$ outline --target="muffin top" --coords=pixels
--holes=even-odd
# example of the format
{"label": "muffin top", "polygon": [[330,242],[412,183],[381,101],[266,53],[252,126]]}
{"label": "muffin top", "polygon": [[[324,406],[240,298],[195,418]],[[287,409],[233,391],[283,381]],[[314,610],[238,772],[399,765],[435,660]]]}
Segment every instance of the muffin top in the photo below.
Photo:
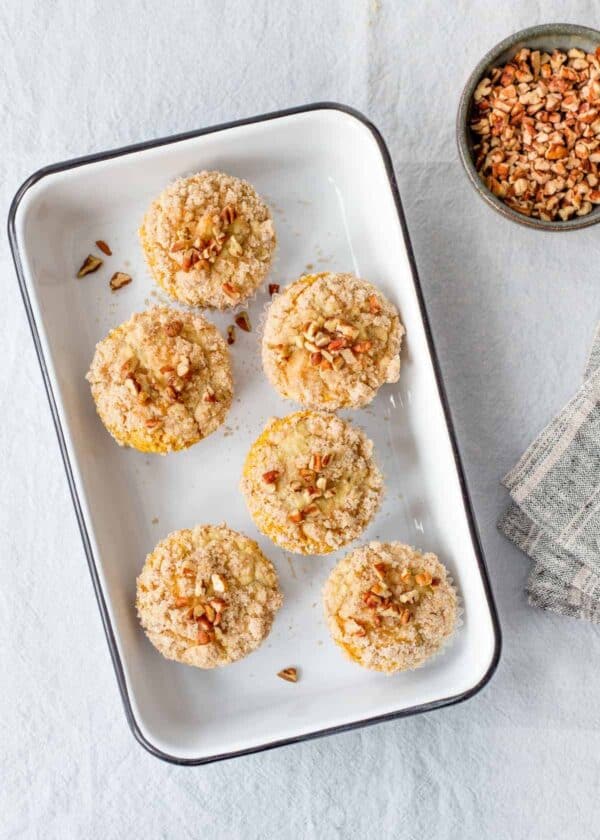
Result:
{"label": "muffin top", "polygon": [[276,239],[270,210],[248,182],[217,171],[204,171],[190,177],[178,179],[167,187],[150,205],[139,232],[143,249],[155,280],[174,298],[191,306],[225,309],[241,303],[255,292],[270,268]]}
{"label": "muffin top", "polygon": [[416,668],[438,651],[455,626],[457,610],[457,597],[445,568],[434,554],[421,552],[399,542],[373,542],[352,551],[335,566],[324,587],[324,608],[330,631],[334,640],[352,660],[367,668],[388,673]]}
{"label": "muffin top", "polygon": [[268,379],[283,397],[292,399],[309,408],[331,410],[360,407],[370,402],[382,384],[397,382],[400,370],[399,353],[404,330],[394,306],[374,286],[352,274],[321,273],[303,276],[289,286],[273,300],[266,319],[262,348],[263,366]]}
{"label": "muffin top", "polygon": [[147,558],[137,582],[137,609],[140,621],[151,643],[167,658],[198,667],[209,668],[226,665],[244,657],[257,648],[269,633],[275,616],[282,603],[282,598],[275,569],[254,541],[224,525],[204,525],[173,532],[161,541]]}
{"label": "muffin top", "polygon": [[128,445],[143,451],[164,453],[188,447],[215,431],[225,418],[232,401],[233,391],[230,361],[227,346],[215,327],[198,314],[161,307],[156,307],[132,316],[130,320],[111,331],[105,339],[98,343],[90,369],[87,375],[99,415],[108,430],[120,445]]}
{"label": "muffin top", "polygon": [[355,539],[366,527],[377,511],[383,492],[383,478],[372,457],[373,445],[364,432],[332,414],[304,411],[270,421],[250,449],[244,466],[241,487],[251,514],[258,528],[285,550],[302,554],[327,554]]}

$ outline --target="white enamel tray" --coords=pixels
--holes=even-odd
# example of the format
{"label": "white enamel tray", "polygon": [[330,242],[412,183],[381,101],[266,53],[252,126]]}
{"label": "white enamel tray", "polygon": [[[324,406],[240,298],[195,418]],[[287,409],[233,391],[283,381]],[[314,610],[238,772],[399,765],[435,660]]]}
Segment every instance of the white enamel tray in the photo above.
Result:
{"label": "white enamel tray", "polygon": [[[15,196],[9,219],[10,241],[87,557],[127,717],[135,737],[156,756],[178,763],[196,764],[451,704],[475,694],[490,678],[499,659],[500,633],[452,430],[389,155],[378,132],[360,114],[339,105],[318,104],[54,165],[32,175]],[[345,659],[329,638],[322,615],[321,586],[337,558],[289,557],[256,532],[237,487],[247,448],[270,417],[298,409],[278,397],[261,374],[258,335],[238,332],[233,351],[236,398],[225,427],[188,451],[161,457],[119,448],[99,423],[85,378],[96,342],[133,312],[161,300],[144,265],[135,233],[148,202],[173,178],[206,168],[222,170],[249,180],[272,206],[280,247],[270,280],[284,285],[309,269],[351,271],[374,282],[397,304],[407,331],[399,385],[384,387],[368,409],[344,414],[367,430],[386,476],[387,496],[382,510],[360,541],[398,539],[437,553],[453,574],[464,605],[463,622],[447,651],[419,670],[391,677],[366,671]],[[269,638],[257,652],[228,668],[202,671],[164,660],[144,637],[134,611],[135,581],[147,552],[171,530],[223,520],[256,539],[277,568],[286,600]],[[108,241],[114,253],[98,272],[78,281],[74,274],[98,238]],[[250,320],[257,328],[269,297],[265,287],[249,305]],[[134,283],[114,294],[107,281],[116,269],[132,273]],[[294,665],[302,675],[297,684],[276,678],[277,670]],[[208,314],[223,332],[233,317]]]}

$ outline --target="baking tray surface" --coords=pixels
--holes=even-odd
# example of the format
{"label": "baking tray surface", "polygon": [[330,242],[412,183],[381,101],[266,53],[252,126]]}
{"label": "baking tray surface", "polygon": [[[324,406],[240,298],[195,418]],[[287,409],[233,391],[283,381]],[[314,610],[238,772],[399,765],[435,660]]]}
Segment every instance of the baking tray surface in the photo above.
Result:
{"label": "baking tray surface", "polygon": [[[451,704],[473,695],[490,679],[500,656],[500,632],[389,154],[378,131],[358,112],[337,104],[320,103],[57,164],[33,174],[16,194],[9,216],[9,237],[94,586],[128,721],[137,740],[158,757],[181,764],[198,764]],[[279,398],[261,372],[258,327],[269,300],[266,285],[248,306],[253,333],[239,332],[232,350],[236,396],[224,428],[189,450],[162,458],[117,447],[98,420],[85,378],[96,342],[133,312],[167,300],[153,287],[135,233],[148,203],[171,179],[203,169],[219,169],[249,180],[273,207],[279,246],[270,281],[284,285],[308,271],[352,271],[378,285],[398,306],[406,330],[400,383],[383,388],[369,408],[341,414],[367,430],[386,478],[387,493],[382,509],[360,541],[398,539],[437,553],[450,570],[459,590],[464,610],[461,625],[445,652],[418,670],[390,677],[364,670],[345,659],[330,639],[322,616],[321,590],[328,573],[344,551],[324,558],[300,557],[284,553],[256,531],[237,488],[245,453],[268,419],[298,409]],[[222,521],[256,539],[277,567],[286,600],[270,636],[257,652],[227,668],[204,672],[165,660],[150,645],[139,626],[134,610],[135,580],[146,554],[170,531],[202,523]],[[106,239],[114,252],[99,272],[77,281],[75,272],[97,239]],[[134,282],[116,293],[109,292],[108,279],[116,269],[131,273]],[[276,678],[277,670],[296,665],[302,677],[295,685]],[[208,313],[224,334],[232,314]]]}

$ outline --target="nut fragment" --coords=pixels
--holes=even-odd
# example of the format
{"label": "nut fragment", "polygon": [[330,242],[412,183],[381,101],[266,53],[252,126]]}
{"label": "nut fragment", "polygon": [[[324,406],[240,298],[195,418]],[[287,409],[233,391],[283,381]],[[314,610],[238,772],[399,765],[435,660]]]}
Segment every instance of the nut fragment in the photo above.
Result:
{"label": "nut fragment", "polygon": [[341,337],[333,340],[327,345],[327,349],[331,352],[342,349],[342,348],[346,347],[347,343],[345,337]]}
{"label": "nut fragment", "polygon": [[110,256],[112,255],[112,251],[107,243],[103,240],[97,240],[95,244],[105,255]]}
{"label": "nut fragment", "polygon": [[222,288],[225,294],[229,297],[233,299],[237,299],[239,297],[239,293],[237,289],[231,284],[227,282],[222,284]]}
{"label": "nut fragment", "polygon": [[188,607],[190,602],[188,597],[178,597],[175,601],[175,607],[177,608]]}
{"label": "nut fragment", "polygon": [[209,602],[217,614],[223,612],[226,606],[226,602],[219,598],[214,598]]}
{"label": "nut fragment", "polygon": [[280,288],[280,284],[276,284],[272,283],[274,284],[269,284],[268,289],[270,297],[279,292]]}
{"label": "nut fragment", "polygon": [[[202,611],[198,620],[198,625],[205,630],[208,631],[212,630],[212,621],[206,613],[206,604],[202,609]],[[213,615],[214,618],[214,612]]]}
{"label": "nut fragment", "polygon": [[180,251],[190,247],[191,242],[186,240],[179,240],[174,243],[170,249],[171,253]]}
{"label": "nut fragment", "polygon": [[432,581],[432,577],[430,573],[426,571],[415,574],[415,581],[418,586],[425,586],[430,585]]}
{"label": "nut fragment", "polygon": [[379,301],[375,294],[369,297],[369,303],[370,313],[374,315],[380,314],[382,309]]}
{"label": "nut fragment", "polygon": [[251,332],[251,326],[248,314],[246,311],[242,311],[235,318],[235,323],[238,327],[246,332]]}
{"label": "nut fragment", "polygon": [[298,680],[298,673],[296,667],[287,667],[277,673],[278,677],[286,681],[296,683]]}
{"label": "nut fragment", "polygon": [[357,636],[366,636],[366,630],[359,622],[352,618],[348,618],[344,623],[344,628],[346,633]]}
{"label": "nut fragment", "polygon": [[476,170],[490,191],[514,210],[526,216],[552,221],[565,220],[574,215],[586,215],[594,208],[589,193],[597,183],[600,154],[600,60],[598,52],[586,54],[578,50],[543,52],[522,48],[506,65],[492,69],[476,88],[473,99],[470,127],[477,138],[474,148]]}
{"label": "nut fragment", "polygon": [[221,593],[225,592],[226,588],[225,582],[221,575],[215,573],[211,575],[211,581],[213,588],[215,592]]}
{"label": "nut fragment", "polygon": [[176,372],[178,377],[185,378],[190,371],[190,364],[188,359],[184,357],[177,365]]}
{"label": "nut fragment", "polygon": [[103,265],[103,261],[99,258],[91,254],[86,257],[77,274],[77,278],[82,278],[88,274],[93,273],[99,269]]}
{"label": "nut fragment", "polygon": [[384,580],[387,569],[386,564],[379,562],[381,563],[373,563],[373,567],[378,577],[382,580]]}
{"label": "nut fragment", "polygon": [[223,209],[220,214],[220,218],[226,225],[230,225],[234,221],[237,216],[237,211],[234,205],[228,203]]}
{"label": "nut fragment", "polygon": [[211,637],[207,631],[203,629],[198,629],[197,641],[199,645],[206,645],[211,641]]}
{"label": "nut fragment", "polygon": [[322,457],[319,453],[314,453],[310,459],[309,465],[310,469],[316,472],[320,472],[322,468]]}
{"label": "nut fragment", "polygon": [[135,395],[139,394],[141,390],[141,387],[139,383],[132,374],[131,374],[126,377],[125,381],[125,385],[132,394]]}
{"label": "nut fragment", "polygon": [[229,325],[227,329],[227,341],[228,345],[233,345],[235,342],[235,328],[233,325]]}
{"label": "nut fragment", "polygon": [[115,272],[111,278],[109,283],[111,290],[115,291],[132,282],[132,278],[129,274],[122,272]]}

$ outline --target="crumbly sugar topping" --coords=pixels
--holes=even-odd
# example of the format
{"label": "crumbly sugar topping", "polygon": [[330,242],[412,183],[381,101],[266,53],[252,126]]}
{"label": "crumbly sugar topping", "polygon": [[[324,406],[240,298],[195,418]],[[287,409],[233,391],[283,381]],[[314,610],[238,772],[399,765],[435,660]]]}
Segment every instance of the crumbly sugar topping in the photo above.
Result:
{"label": "crumbly sugar topping", "polygon": [[282,396],[293,399],[310,408],[331,410],[362,406],[371,401],[382,384],[396,382],[400,372],[400,348],[404,330],[394,306],[375,287],[351,274],[322,273],[304,276],[287,287],[271,304],[265,325],[262,348],[263,364],[267,377]]}
{"label": "crumbly sugar topping", "polygon": [[165,657],[201,668],[211,668],[228,664],[244,657],[257,648],[269,633],[275,616],[282,603],[276,572],[270,561],[264,556],[255,542],[225,526],[203,525],[193,529],[174,532],[160,542],[148,557],[137,581],[137,610],[142,625],[150,640]]}
{"label": "crumbly sugar topping", "polygon": [[370,669],[388,672],[416,668],[438,651],[455,626],[457,610],[457,597],[445,568],[434,554],[421,552],[399,542],[384,543],[372,542],[351,552],[336,565],[324,587],[324,604],[326,616],[332,637],[351,659]]}
{"label": "crumbly sugar topping", "polygon": [[284,549],[301,554],[325,554],[342,547],[362,533],[377,511],[383,494],[383,478],[373,459],[373,444],[361,430],[334,415],[323,412],[304,411],[271,421],[250,449],[244,468],[241,487],[251,514],[258,528]]}
{"label": "crumbly sugar topping", "polygon": [[248,182],[216,171],[203,171],[189,178],[178,179],[167,187],[149,207],[140,229],[141,242],[151,271],[158,283],[174,298],[189,305],[222,309],[235,306],[253,294],[265,277],[271,265],[276,239],[270,210]]}
{"label": "crumbly sugar topping", "polygon": [[100,418],[119,444],[132,446],[145,451],[167,452],[188,447],[215,431],[223,421],[232,402],[233,386],[227,346],[215,327],[199,315],[163,307],[156,307],[141,313],[134,314],[129,321],[116,328],[98,345],[87,376]]}

